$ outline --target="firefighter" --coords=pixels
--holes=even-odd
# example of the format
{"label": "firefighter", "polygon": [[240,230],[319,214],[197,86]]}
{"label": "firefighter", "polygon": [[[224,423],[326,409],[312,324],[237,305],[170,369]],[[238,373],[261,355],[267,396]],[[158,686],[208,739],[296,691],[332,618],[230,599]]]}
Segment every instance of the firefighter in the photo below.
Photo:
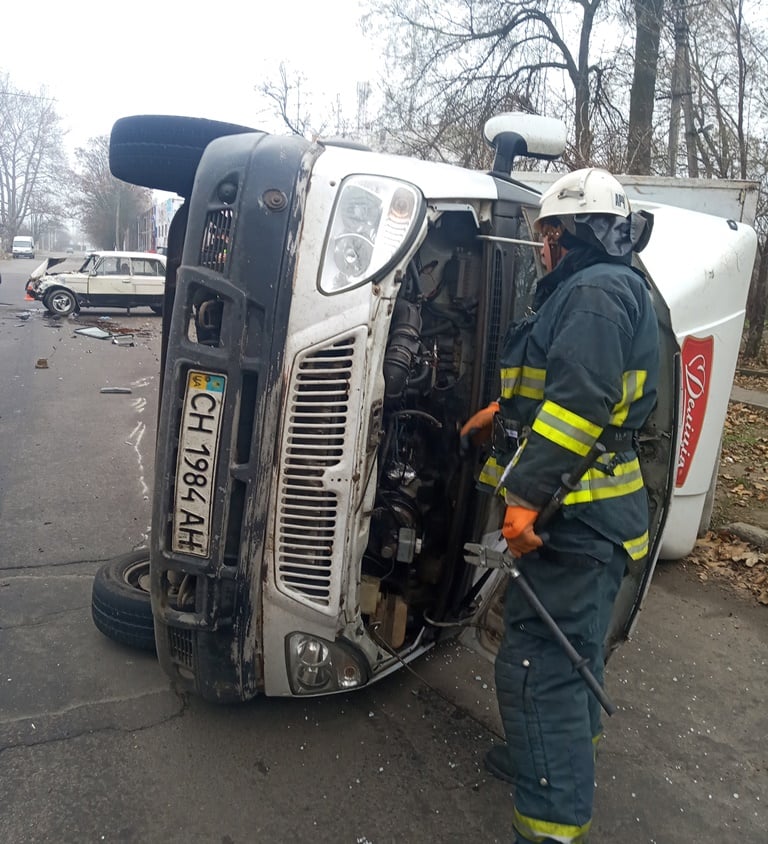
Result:
{"label": "firefighter", "polygon": [[[543,241],[542,257],[547,273],[538,281],[531,314],[509,327],[501,348],[501,397],[463,425],[462,442],[492,440],[491,455],[480,473],[479,485],[504,495],[506,506],[502,534],[537,595],[602,684],[605,640],[616,595],[627,566],[641,564],[648,551],[648,505],[636,449],[636,435],[654,406],[658,379],[658,330],[647,282],[630,261],[649,241],[653,220],[651,214],[632,212],[624,188],[605,170],[589,168],[566,174],[542,195],[535,228]],[[504,636],[495,664],[497,695],[507,743],[491,748],[484,761],[491,773],[515,784],[514,828],[517,842],[584,842],[592,820],[595,748],[601,732],[600,707],[569,660],[512,582],[506,595]],[[535,531],[536,518],[566,474],[571,472],[598,441],[607,449],[571,491],[541,537]]]}

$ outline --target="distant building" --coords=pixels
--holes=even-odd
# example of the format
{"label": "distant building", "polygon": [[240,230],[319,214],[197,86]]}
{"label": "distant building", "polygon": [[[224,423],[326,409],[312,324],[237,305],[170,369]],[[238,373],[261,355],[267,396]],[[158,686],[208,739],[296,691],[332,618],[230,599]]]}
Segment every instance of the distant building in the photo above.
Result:
{"label": "distant building", "polygon": [[139,251],[167,253],[168,234],[170,223],[174,215],[184,201],[181,197],[155,192],[153,196],[153,202],[150,208],[138,218],[138,247]]}

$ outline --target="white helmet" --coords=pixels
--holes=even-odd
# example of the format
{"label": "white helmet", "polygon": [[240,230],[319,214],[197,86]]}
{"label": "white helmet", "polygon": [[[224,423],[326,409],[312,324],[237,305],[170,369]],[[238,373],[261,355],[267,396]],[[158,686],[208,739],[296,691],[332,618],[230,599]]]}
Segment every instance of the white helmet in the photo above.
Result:
{"label": "white helmet", "polygon": [[538,229],[540,224],[546,217],[572,217],[576,215],[596,213],[627,217],[631,211],[626,192],[618,180],[605,170],[597,168],[585,168],[566,174],[559,179],[541,196],[539,215],[534,225]]}

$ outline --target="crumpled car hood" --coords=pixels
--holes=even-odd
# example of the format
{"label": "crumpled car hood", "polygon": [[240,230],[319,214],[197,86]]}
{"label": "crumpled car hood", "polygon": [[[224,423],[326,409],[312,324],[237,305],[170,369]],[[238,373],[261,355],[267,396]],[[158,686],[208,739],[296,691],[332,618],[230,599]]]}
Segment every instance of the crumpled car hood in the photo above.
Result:
{"label": "crumpled car hood", "polygon": [[41,278],[51,268],[65,261],[67,258],[56,258],[48,257],[41,264],[32,271],[29,278],[30,281],[35,281]]}

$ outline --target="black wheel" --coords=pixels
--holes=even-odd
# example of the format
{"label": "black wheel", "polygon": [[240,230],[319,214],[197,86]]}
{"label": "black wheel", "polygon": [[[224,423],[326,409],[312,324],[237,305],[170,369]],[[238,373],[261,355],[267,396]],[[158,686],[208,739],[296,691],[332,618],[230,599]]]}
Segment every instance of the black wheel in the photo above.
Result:
{"label": "black wheel", "polygon": [[214,139],[229,135],[256,132],[254,128],[199,118],[159,115],[142,115],[121,118],[114,124],[111,132],[109,156],[111,172],[115,177],[135,185],[174,192],[185,197],[190,196],[197,167],[206,146]]}
{"label": "black wheel", "polygon": [[154,627],[149,588],[149,551],[145,549],[117,557],[103,564],[95,575],[92,591],[92,616],[95,626],[105,635],[116,642],[147,651],[155,651]]}
{"label": "black wheel", "polygon": [[43,300],[46,308],[53,313],[65,317],[77,309],[77,301],[75,295],[69,291],[64,289],[56,289],[47,295]]}

